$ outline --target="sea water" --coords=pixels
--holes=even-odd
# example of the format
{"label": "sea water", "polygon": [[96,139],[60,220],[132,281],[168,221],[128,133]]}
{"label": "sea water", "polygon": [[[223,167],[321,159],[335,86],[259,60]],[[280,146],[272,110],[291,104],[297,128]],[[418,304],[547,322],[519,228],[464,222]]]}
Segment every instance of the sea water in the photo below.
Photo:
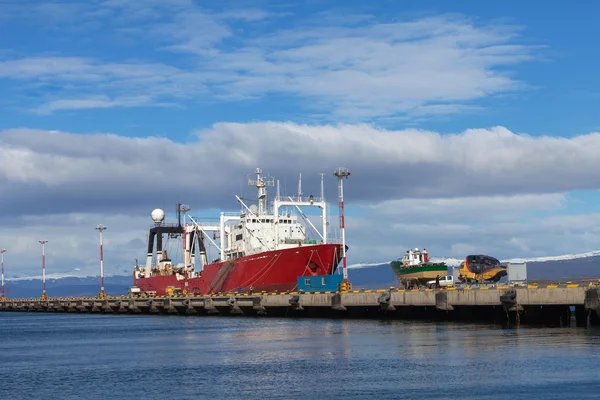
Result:
{"label": "sea water", "polygon": [[522,327],[510,329],[492,325],[460,323],[430,323],[403,321],[143,316],[16,313],[0,313],[0,399],[292,399],[530,399],[600,399],[600,330],[584,328],[548,328]]}

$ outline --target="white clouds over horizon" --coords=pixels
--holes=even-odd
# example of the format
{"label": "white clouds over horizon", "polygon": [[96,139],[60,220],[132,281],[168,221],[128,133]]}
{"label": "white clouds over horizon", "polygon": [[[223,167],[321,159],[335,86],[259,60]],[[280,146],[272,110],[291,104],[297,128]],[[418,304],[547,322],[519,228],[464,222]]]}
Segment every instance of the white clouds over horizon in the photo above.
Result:
{"label": "white clouds over horizon", "polygon": [[1,246],[9,248],[23,271],[35,272],[40,236],[51,234],[53,256],[61,262],[52,266],[65,272],[82,267],[82,274],[94,272],[97,256],[95,226],[100,222],[110,227],[111,264],[131,267],[134,258],[144,256],[149,212],[157,206],[168,210],[178,201],[190,204],[195,212],[212,209],[237,210],[233,195],[243,192],[255,195],[244,180],[257,166],[281,180],[283,193],[294,194],[298,173],[303,173],[304,192],[318,192],[318,173],[326,172],[326,191],[332,207],[332,234],[336,223],[335,199],[336,181],[330,174],[336,166],[348,166],[353,174],[344,187],[349,214],[347,220],[350,263],[369,262],[396,258],[407,247],[425,247],[437,256],[461,256],[466,252],[479,251],[507,258],[582,252],[600,249],[600,212],[579,213],[567,192],[600,188],[600,177],[593,173],[599,166],[600,135],[595,133],[568,138],[534,137],[510,132],[507,128],[475,129],[451,135],[419,130],[385,130],[366,125],[305,125],[267,122],[247,124],[221,123],[197,132],[196,138],[184,144],[163,137],[131,138],[108,134],[76,134],[53,131],[14,129],[0,132],[0,184],[11,189],[0,193],[0,221],[4,228]]}
{"label": "white clouds over horizon", "polygon": [[[156,1],[136,2],[111,0],[91,3],[71,10],[80,17],[62,32],[72,34],[74,29],[82,29],[97,43],[94,47],[77,50],[78,37],[70,48],[56,47],[33,53],[20,53],[17,57],[0,59],[0,79],[38,91],[50,86],[53,90],[36,100],[29,110],[43,114],[71,110],[102,108],[172,106],[192,107],[200,101],[235,101],[267,97],[274,93],[289,95],[299,100],[305,110],[326,119],[354,121],[383,117],[410,119],[426,116],[480,111],[479,100],[523,89],[527,86],[511,73],[511,67],[533,60],[540,46],[525,43],[520,36],[521,27],[484,22],[457,15],[438,15],[406,20],[389,20],[368,16],[345,13],[343,17],[297,15],[291,12],[279,13],[261,9],[217,11],[196,7],[192,1],[160,2]],[[63,17],[69,12],[67,7],[61,17],[55,24],[64,24]],[[107,48],[125,56],[108,55]],[[26,11],[32,19],[40,15]]]}

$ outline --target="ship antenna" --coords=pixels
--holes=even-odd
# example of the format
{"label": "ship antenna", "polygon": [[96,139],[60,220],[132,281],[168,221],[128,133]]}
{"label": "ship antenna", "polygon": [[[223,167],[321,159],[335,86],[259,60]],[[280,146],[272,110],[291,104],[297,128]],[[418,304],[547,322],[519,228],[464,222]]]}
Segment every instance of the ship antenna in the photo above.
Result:
{"label": "ship antenna", "polygon": [[278,178],[277,182],[276,193],[276,197],[278,201],[280,197],[280,182]]}
{"label": "ship antenna", "polygon": [[324,193],[324,173],[320,173],[321,181],[321,201],[323,201],[325,200]]}
{"label": "ship antenna", "polygon": [[302,175],[300,172],[299,176],[298,193],[298,201],[302,201]]}
{"label": "ship antenna", "polygon": [[183,213],[183,219],[185,224],[187,214],[191,209],[189,206],[184,204],[178,203],[178,225],[181,229],[182,226],[181,221],[181,216]]}
{"label": "ship antenna", "polygon": [[344,217],[344,210],[343,187],[343,179],[346,178],[347,179],[350,174],[349,170],[346,168],[340,167],[335,170],[334,174],[338,179],[338,193],[340,225],[340,230],[342,242],[342,251],[341,253],[343,261],[343,283],[347,283],[348,279],[346,256],[345,234]]}
{"label": "ship antenna", "polygon": [[255,168],[255,174],[257,175],[256,180],[249,180],[248,183],[251,186],[255,186],[258,190],[258,215],[264,214],[267,210],[267,186],[274,186],[273,178],[271,177],[265,180],[262,176],[261,178],[262,170],[259,168]]}

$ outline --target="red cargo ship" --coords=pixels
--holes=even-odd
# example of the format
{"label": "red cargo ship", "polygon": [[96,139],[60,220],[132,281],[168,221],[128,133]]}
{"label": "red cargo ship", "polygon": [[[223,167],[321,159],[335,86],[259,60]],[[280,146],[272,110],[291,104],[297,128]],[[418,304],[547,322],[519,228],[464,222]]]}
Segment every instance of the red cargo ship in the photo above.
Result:
{"label": "red cargo ship", "polygon": [[[187,214],[188,207],[177,204],[177,224],[164,224],[164,211],[157,209],[152,212],[152,218],[155,224],[150,230],[146,266],[135,266],[133,284],[147,294],[166,295],[168,288],[189,293],[205,294],[240,290],[246,292],[295,290],[298,276],[333,275],[345,252],[341,244],[327,242],[327,206],[323,191],[323,174],[321,174],[321,198],[302,197],[300,179],[298,195],[294,197],[283,197],[279,195],[279,182],[277,182],[277,194],[269,204],[267,196],[267,186],[274,186],[273,178],[263,178],[261,169],[256,168],[256,179],[247,182],[258,189],[258,203],[248,206],[236,195],[242,207],[241,213],[235,215],[221,212],[218,226],[205,224]],[[182,242],[183,262],[175,265],[163,249],[163,234],[169,239],[178,239]],[[322,230],[318,230],[302,211],[302,207],[318,207],[321,212]],[[207,248],[210,244],[221,254],[219,259],[207,263]],[[308,233],[309,227],[315,234],[317,239],[310,239]],[[221,240],[219,245],[212,239],[213,235]],[[196,254],[201,262],[196,266]],[[306,224],[299,222],[301,218]],[[156,250],[154,244],[156,238]]]}

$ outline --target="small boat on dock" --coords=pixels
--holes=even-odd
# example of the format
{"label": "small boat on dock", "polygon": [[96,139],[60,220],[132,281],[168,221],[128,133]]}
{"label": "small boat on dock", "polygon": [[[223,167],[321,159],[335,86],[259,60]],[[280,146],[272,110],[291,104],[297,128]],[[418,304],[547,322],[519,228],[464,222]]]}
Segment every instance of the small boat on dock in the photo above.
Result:
{"label": "small boat on dock", "polygon": [[425,284],[429,281],[434,279],[438,276],[444,276],[448,274],[448,266],[443,262],[434,263],[429,260],[429,256],[426,249],[420,250],[416,248],[406,251],[401,259],[391,262],[390,265],[394,272],[399,282],[405,286],[413,284]]}

